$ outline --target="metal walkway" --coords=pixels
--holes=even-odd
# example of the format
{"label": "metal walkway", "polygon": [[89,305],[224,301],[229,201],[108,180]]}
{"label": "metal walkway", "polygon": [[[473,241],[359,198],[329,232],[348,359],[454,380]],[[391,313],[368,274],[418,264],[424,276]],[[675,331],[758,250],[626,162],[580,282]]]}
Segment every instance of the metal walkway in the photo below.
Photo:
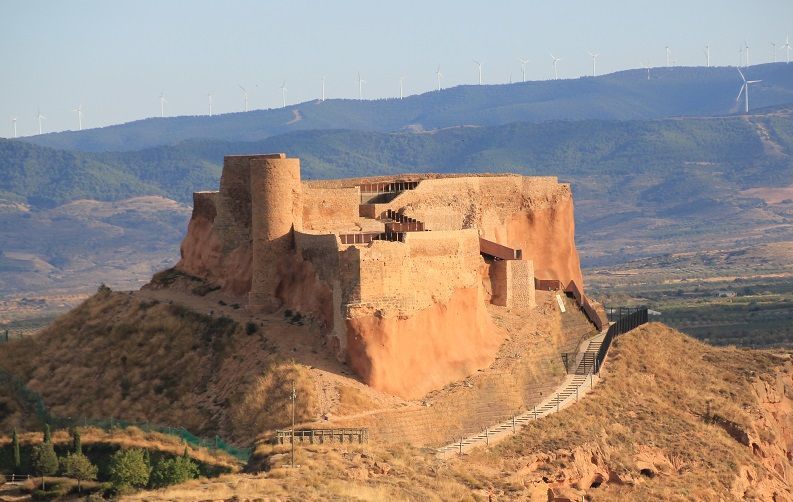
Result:
{"label": "metal walkway", "polygon": [[438,449],[437,453],[442,457],[465,452],[477,446],[488,445],[493,442],[500,440],[516,432],[518,427],[556,412],[572,404],[592,388],[599,378],[596,373],[595,356],[599,351],[606,334],[605,330],[594,337],[584,341],[581,345],[576,363],[576,370],[567,376],[554,393],[532,409],[503,422],[486,429],[478,434],[447,445]]}

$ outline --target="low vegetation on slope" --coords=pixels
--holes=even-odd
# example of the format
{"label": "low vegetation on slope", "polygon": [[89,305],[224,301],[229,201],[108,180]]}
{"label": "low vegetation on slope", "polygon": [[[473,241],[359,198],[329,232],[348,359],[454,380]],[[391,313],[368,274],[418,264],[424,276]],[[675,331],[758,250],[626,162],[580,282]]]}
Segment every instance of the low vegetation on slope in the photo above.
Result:
{"label": "low vegetation on slope", "polygon": [[[39,394],[53,416],[93,420],[121,419],[172,427],[183,427],[196,434],[209,438],[216,434],[241,444],[250,444],[261,429],[285,425],[292,418],[287,412],[288,398],[274,392],[288,381],[301,384],[303,368],[296,368],[278,352],[268,335],[268,328],[254,324],[243,325],[230,317],[204,311],[200,313],[182,305],[129,293],[116,293],[104,288],[36,336],[4,344],[0,356],[0,367],[26,384],[28,388]],[[297,408],[297,419],[315,418],[311,401],[304,399]],[[10,395],[2,400],[10,408],[17,405]],[[314,388],[300,389],[304,396],[312,394]]]}
{"label": "low vegetation on slope", "polygon": [[582,402],[521,429],[517,435],[487,450],[477,450],[463,458],[441,460],[426,451],[403,446],[361,445],[299,446],[297,450],[299,469],[289,470],[286,447],[260,446],[259,466],[270,469],[260,474],[224,476],[212,481],[196,481],[162,491],[141,494],[145,500],[270,496],[300,499],[323,498],[381,500],[484,500],[489,499],[580,500],[584,494],[591,500],[725,500],[733,497],[766,500],[791,500],[793,476],[793,359],[790,354],[710,347],[659,324],[649,324],[619,338],[603,370],[601,383]]}

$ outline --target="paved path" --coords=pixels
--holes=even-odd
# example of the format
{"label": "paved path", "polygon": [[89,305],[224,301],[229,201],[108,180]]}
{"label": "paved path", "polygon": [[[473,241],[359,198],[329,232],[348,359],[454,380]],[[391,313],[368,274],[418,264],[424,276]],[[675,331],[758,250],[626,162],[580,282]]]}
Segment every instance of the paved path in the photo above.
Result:
{"label": "paved path", "polygon": [[551,395],[532,409],[516,416],[511,419],[488,428],[478,434],[447,445],[438,449],[438,454],[443,457],[465,452],[475,447],[492,444],[516,432],[518,428],[533,420],[539,419],[561,410],[574,403],[585,394],[597,383],[599,379],[594,370],[594,356],[600,348],[608,328],[607,325],[601,333],[583,342],[579,348],[579,354],[575,363],[575,372],[569,374]]}

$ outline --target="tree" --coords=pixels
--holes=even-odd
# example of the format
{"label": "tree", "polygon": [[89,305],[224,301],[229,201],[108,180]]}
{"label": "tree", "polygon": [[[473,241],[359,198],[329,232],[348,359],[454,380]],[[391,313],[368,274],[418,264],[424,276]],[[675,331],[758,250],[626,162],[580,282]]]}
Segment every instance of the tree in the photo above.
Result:
{"label": "tree", "polygon": [[119,450],[112,455],[109,468],[110,479],[116,488],[138,487],[142,487],[147,485],[150,473],[150,466],[146,461],[143,449],[127,449],[125,450]]}
{"label": "tree", "polygon": [[45,424],[43,442],[48,444],[51,443],[51,433],[49,424]]}
{"label": "tree", "polygon": [[188,457],[181,456],[166,459],[162,459],[157,463],[152,472],[151,479],[152,486],[157,488],[185,482],[191,479],[197,478],[199,474],[199,467]]}
{"label": "tree", "polygon": [[18,436],[16,429],[13,429],[12,438],[12,449],[14,472],[19,473],[21,465],[21,461],[20,448]]}
{"label": "tree", "polygon": [[42,479],[42,490],[46,489],[44,476],[51,475],[56,473],[58,469],[58,459],[55,453],[52,443],[48,442],[44,442],[33,447],[31,454],[31,463],[34,473],[41,475]]}
{"label": "tree", "polygon": [[80,431],[76,427],[71,429],[72,442],[73,452],[77,454],[82,454],[81,435]]}
{"label": "tree", "polygon": [[81,453],[74,452],[61,458],[61,468],[64,475],[77,480],[78,492],[81,492],[81,482],[87,480],[96,480],[98,473],[98,467],[92,464],[88,458]]}

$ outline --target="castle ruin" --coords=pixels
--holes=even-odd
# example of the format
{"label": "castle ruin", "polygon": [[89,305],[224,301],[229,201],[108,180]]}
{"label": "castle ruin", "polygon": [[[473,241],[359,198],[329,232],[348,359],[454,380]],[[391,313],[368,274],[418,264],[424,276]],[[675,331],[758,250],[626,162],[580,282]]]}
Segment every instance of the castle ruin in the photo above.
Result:
{"label": "castle ruin", "polygon": [[337,357],[347,362],[366,383],[382,391],[413,398],[490,365],[505,335],[492,321],[487,304],[525,311],[535,306],[535,283],[550,279],[583,291],[582,277],[574,239],[573,201],[570,186],[552,177],[529,177],[511,174],[409,174],[397,176],[315,181],[301,181],[299,160],[282,154],[225,156],[219,192],[195,192],[193,214],[181,248],[182,258],[176,268],[220,285],[227,293],[244,297],[250,311],[271,313],[284,307],[311,316],[320,325]]}

